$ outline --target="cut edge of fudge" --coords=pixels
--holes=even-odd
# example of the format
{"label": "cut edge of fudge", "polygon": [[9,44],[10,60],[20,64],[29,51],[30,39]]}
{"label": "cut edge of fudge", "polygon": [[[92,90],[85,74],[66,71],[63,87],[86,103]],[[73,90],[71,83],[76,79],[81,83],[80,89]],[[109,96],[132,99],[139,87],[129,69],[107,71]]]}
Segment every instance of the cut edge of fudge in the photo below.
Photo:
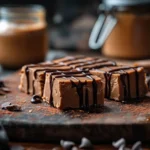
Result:
{"label": "cut edge of fudge", "polygon": [[90,73],[96,75],[101,78],[104,83],[105,87],[105,98],[112,99],[118,101],[127,102],[132,100],[133,99],[137,99],[138,102],[139,98],[144,97],[148,90],[145,80],[145,76],[144,69],[143,67],[139,67],[123,66],[115,66],[113,67],[107,67],[100,69],[90,70]]}
{"label": "cut edge of fudge", "polygon": [[[28,94],[36,94],[35,92],[37,91],[36,87],[34,85],[37,78],[37,73],[39,72],[43,72],[43,74],[44,74],[49,71],[55,72],[56,71],[71,70],[71,67],[62,65],[49,62],[48,63],[46,62],[47,63],[43,63],[32,65],[34,64],[28,65],[26,65],[22,67],[20,75],[20,83],[19,87],[20,91],[24,92]],[[44,78],[40,81],[39,82],[39,86],[42,86],[44,83],[45,78]],[[37,88],[39,88],[38,86]],[[42,88],[41,89],[42,91]],[[42,92],[41,93],[42,95]]]}
{"label": "cut edge of fudge", "polygon": [[55,107],[60,109],[71,108],[83,108],[87,109],[91,107],[96,107],[103,106],[104,104],[104,97],[103,88],[104,88],[100,78],[91,74],[83,72],[73,71],[74,72],[56,73],[46,73],[46,77],[43,95],[44,102],[45,101]]}

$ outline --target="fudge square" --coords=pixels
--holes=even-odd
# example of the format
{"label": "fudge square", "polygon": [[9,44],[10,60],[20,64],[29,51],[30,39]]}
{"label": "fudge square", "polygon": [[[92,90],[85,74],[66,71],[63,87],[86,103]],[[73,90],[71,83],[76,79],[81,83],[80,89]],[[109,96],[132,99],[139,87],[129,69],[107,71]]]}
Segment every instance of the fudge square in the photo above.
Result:
{"label": "fudge square", "polygon": [[40,96],[42,96],[43,92],[44,84],[45,80],[45,76],[46,72],[54,72],[63,71],[67,71],[71,70],[71,67],[62,65],[56,64],[49,62],[44,62],[46,63],[38,64],[34,64],[26,65],[22,67],[21,72],[20,82],[19,89],[24,92],[31,95],[36,94]]}
{"label": "fudge square", "polygon": [[105,97],[109,99],[113,99],[117,101],[119,101],[126,102],[131,100],[132,99],[139,100],[139,98],[144,97],[148,90],[145,80],[145,76],[144,69],[143,67],[138,67],[120,66],[113,66],[109,67],[105,67],[100,69],[90,70],[90,73],[97,76],[101,78],[104,85]]}
{"label": "fudge square", "polygon": [[104,86],[100,78],[91,74],[77,71],[71,71],[73,72],[46,73],[46,78],[44,87],[43,100],[50,104],[56,108],[62,109],[69,108],[74,108],[87,109],[94,106],[94,107],[98,107],[104,105],[104,89],[103,91]]}

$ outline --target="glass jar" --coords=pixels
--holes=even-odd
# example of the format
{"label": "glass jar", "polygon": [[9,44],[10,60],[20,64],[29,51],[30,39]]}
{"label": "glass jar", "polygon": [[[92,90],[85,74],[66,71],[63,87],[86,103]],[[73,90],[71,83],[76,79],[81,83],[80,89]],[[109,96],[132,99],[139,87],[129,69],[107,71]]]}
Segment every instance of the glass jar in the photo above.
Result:
{"label": "glass jar", "polygon": [[45,20],[45,10],[42,6],[38,5],[27,5],[25,6],[11,6],[1,7],[0,10],[0,64],[5,67],[13,69],[14,68],[18,68],[22,66],[23,65],[30,63],[37,63],[43,61],[45,57],[46,53],[48,49],[47,27],[47,24]]}
{"label": "glass jar", "polygon": [[100,15],[92,31],[91,36],[89,40],[89,46],[93,49],[98,49],[102,46],[102,53],[107,56],[112,57],[122,58],[129,59],[135,59],[150,58],[150,1],[148,0],[104,0],[102,4],[99,7]]}

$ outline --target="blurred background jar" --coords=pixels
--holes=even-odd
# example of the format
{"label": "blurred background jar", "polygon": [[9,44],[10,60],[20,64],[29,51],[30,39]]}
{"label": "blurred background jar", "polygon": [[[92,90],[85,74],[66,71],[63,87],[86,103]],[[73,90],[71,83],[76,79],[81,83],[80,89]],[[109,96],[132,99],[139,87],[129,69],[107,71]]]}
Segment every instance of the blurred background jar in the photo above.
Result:
{"label": "blurred background jar", "polygon": [[23,65],[30,63],[36,63],[41,62],[45,59],[46,53],[48,49],[47,25],[45,18],[45,10],[42,6],[38,5],[12,6],[14,5],[10,6],[5,6],[0,8],[0,64],[4,67],[12,69],[15,69],[20,67]]}
{"label": "blurred background jar", "polygon": [[99,7],[100,15],[92,31],[91,36],[89,42],[89,46],[93,49],[98,49],[102,46],[102,53],[107,56],[110,57],[122,58],[129,59],[137,59],[150,58],[150,0],[104,0],[102,4]]}

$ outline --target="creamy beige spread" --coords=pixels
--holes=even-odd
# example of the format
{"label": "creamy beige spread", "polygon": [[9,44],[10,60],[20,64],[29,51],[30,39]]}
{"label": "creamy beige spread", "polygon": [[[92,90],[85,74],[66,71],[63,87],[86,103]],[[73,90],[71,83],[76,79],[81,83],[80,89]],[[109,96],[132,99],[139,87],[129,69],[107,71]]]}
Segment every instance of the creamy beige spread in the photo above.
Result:
{"label": "creamy beige spread", "polygon": [[0,64],[1,64],[6,67],[11,68],[16,68],[20,67],[25,64],[30,63],[35,63],[40,62],[44,60],[47,49],[48,44],[47,37],[46,24],[41,22],[39,23],[33,23],[27,22],[29,23],[24,22],[10,23],[5,21],[1,21],[0,24]]}
{"label": "creamy beige spread", "polygon": [[111,57],[115,57],[131,59],[148,58],[150,58],[150,14],[148,15],[143,15],[137,14],[137,15],[129,13],[118,13],[117,16],[118,20],[117,24],[107,39],[103,47],[103,54],[104,54]]}

